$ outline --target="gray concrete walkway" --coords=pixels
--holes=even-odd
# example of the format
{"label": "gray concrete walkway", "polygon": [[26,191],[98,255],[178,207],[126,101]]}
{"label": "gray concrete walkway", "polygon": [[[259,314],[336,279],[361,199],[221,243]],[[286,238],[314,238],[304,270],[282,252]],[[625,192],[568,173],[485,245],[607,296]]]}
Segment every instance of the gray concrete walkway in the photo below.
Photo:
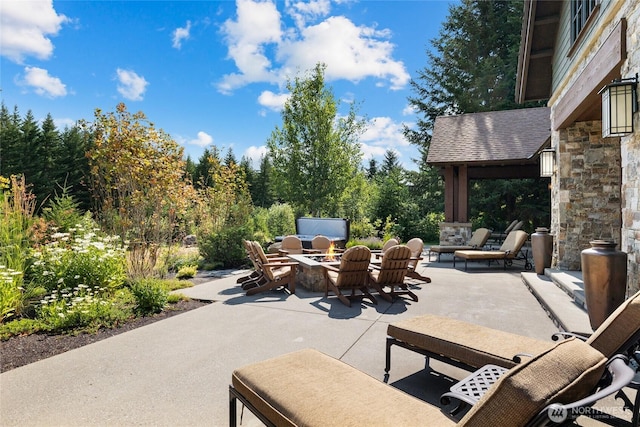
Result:
{"label": "gray concrete walkway", "polygon": [[[366,303],[347,308],[334,297],[308,292],[301,288],[292,296],[278,290],[247,298],[235,283],[236,276],[217,279],[183,291],[190,297],[215,301],[209,305],[0,375],[0,426],[127,426],[131,425],[176,426],[228,426],[228,386],[233,368],[306,347],[315,348],[348,363],[383,381],[386,328],[390,322],[426,313],[436,313],[546,340],[558,329],[525,285],[517,268],[505,271],[500,268],[473,267],[467,272],[451,268],[451,263],[443,259],[443,263],[424,263],[421,270],[434,281],[416,287],[419,303],[401,299],[391,304],[381,300],[377,306]],[[426,370],[424,357],[394,346],[389,384],[433,403],[451,384],[452,379],[461,379],[466,372],[435,362]],[[261,425],[249,411],[245,411],[243,426]]]}

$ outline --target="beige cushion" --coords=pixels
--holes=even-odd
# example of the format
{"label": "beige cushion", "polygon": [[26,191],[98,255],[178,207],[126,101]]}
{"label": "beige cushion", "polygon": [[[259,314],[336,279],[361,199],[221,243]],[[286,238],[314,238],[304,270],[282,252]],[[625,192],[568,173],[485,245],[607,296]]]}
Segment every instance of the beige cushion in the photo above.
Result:
{"label": "beige cushion", "polygon": [[236,370],[232,376],[232,385],[253,405],[272,422],[279,426],[316,426],[320,427],[339,426],[454,426],[454,422],[441,412],[438,407],[432,406],[376,379],[338,360],[312,349],[306,349],[256,363]]}
{"label": "beige cushion", "polygon": [[607,318],[587,341],[593,347],[602,352],[605,356],[610,357],[621,351],[621,346],[637,333],[640,326],[640,291],[624,302]]}
{"label": "beige cushion", "polygon": [[470,426],[503,426],[508,427],[524,425],[548,405],[552,403],[569,403],[580,399],[591,393],[600,379],[605,368],[606,358],[592,347],[577,339],[572,338],[560,342],[552,348],[530,360],[509,370],[470,410],[461,421],[459,425]]}
{"label": "beige cushion", "polygon": [[446,317],[431,315],[422,315],[390,324],[387,331],[388,335],[402,341],[412,345],[477,368],[487,364],[493,364],[509,368],[514,366],[513,357],[519,353],[538,354],[552,347],[554,343],[546,341],[510,333]]}

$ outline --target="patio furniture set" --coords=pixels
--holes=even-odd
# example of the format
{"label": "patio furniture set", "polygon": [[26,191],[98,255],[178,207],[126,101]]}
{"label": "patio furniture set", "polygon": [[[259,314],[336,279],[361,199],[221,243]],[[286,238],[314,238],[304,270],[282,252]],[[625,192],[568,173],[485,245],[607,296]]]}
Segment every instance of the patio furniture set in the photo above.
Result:
{"label": "patio furniture set", "polygon": [[[468,261],[487,261],[490,266],[493,261],[502,261],[505,269],[513,264],[514,261],[519,260],[524,261],[524,268],[530,271],[533,267],[529,260],[528,251],[523,248],[529,236],[525,231],[520,230],[523,223],[522,221],[514,221],[501,233],[494,233],[490,230],[486,228],[479,228],[474,231],[469,242],[465,245],[435,245],[430,247],[428,251],[428,256],[430,261],[432,252],[437,254],[439,263],[442,254],[453,254],[453,267],[455,268],[457,259],[464,260],[466,272],[468,265]],[[491,240],[502,245],[497,249],[490,248],[484,249],[487,244]]]}
{"label": "patio furniture set", "polygon": [[[589,337],[560,332],[552,338],[556,343],[526,337],[439,316],[422,316],[388,325],[386,372],[390,370],[390,347],[397,345],[435,359],[472,371],[470,375],[451,387],[441,398],[442,407],[422,401],[376,379],[340,361],[313,349],[305,349],[239,368],[233,372],[229,389],[231,427],[236,425],[237,399],[268,426],[388,425],[473,426],[538,426],[565,425],[581,415],[600,414],[591,407],[599,400],[614,393],[633,409],[632,424],[638,425],[638,392],[633,403],[625,396],[623,387],[638,387],[634,380],[636,370],[628,360],[637,358],[636,351],[640,337],[640,292],[627,300]],[[373,410],[373,408],[389,408],[394,410]]]}
{"label": "patio furniture set", "polygon": [[[376,298],[368,291],[371,287],[384,299],[390,302],[402,295],[407,295],[416,302],[419,298],[409,288],[404,278],[430,283],[431,279],[415,271],[424,247],[421,239],[413,238],[405,245],[397,244],[385,245],[380,253],[373,254],[368,247],[360,245],[344,250],[338,250],[339,260],[331,258],[320,263],[323,270],[323,286],[326,297],[331,290],[343,304],[350,306],[353,298],[368,298],[373,304],[377,304]],[[324,236],[317,236],[313,239],[310,249],[304,249],[299,238],[292,235],[284,237],[277,254],[266,254],[258,242],[244,241],[245,249],[254,267],[254,271],[249,275],[239,278],[238,282],[247,295],[251,295],[279,287],[284,287],[294,294],[296,285],[296,270],[299,263],[291,260],[303,260],[298,255],[305,254],[324,257],[333,257],[331,247],[326,247],[327,242],[332,242]],[[349,296],[342,292],[350,291]]]}

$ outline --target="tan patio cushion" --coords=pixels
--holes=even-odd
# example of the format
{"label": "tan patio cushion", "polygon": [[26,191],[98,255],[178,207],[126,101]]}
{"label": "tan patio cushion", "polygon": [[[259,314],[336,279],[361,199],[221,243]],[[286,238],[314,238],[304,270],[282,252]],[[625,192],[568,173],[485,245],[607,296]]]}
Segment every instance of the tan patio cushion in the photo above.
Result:
{"label": "tan patio cushion", "polygon": [[606,358],[594,348],[574,338],[559,342],[551,349],[520,365],[509,370],[470,410],[461,421],[459,425],[484,427],[489,426],[497,427],[501,426],[510,427],[523,425],[551,403],[569,403],[587,396],[595,387],[605,368]]}
{"label": "tan patio cushion", "polygon": [[467,250],[457,250],[454,252],[454,256],[465,259],[478,260],[493,260],[503,258],[513,258],[516,254],[510,252],[510,256],[507,256],[507,252],[503,251],[489,251]]}
{"label": "tan patio cushion", "polygon": [[620,347],[636,334],[637,334],[640,327],[640,291],[624,302],[607,318],[587,341],[590,345],[609,357],[621,351]]}
{"label": "tan patio cushion", "polygon": [[232,385],[253,405],[277,426],[314,426],[323,427],[338,426],[342,427],[353,426],[455,426],[454,422],[442,413],[439,409],[382,382],[338,360],[312,349],[305,349],[263,361],[235,370],[232,376]]}
{"label": "tan patio cushion", "polygon": [[516,354],[523,353],[535,355],[549,349],[555,343],[514,334],[446,317],[434,315],[422,315],[390,324],[387,330],[388,335],[397,339],[415,346],[462,362],[477,368],[487,364],[494,364],[508,368],[516,366],[512,359]]}

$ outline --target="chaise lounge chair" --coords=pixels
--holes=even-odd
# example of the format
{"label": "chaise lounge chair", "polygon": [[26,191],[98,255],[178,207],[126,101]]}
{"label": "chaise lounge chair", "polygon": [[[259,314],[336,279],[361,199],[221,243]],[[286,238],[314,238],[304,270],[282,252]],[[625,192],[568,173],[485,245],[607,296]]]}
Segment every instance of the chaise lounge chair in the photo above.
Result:
{"label": "chaise lounge chair", "polygon": [[440,262],[440,257],[442,253],[453,253],[458,250],[479,250],[484,247],[491,233],[490,229],[484,228],[478,228],[473,232],[470,241],[465,245],[434,245],[429,248],[429,261],[431,261],[431,253],[433,252],[438,254],[438,262]]}
{"label": "chaise lounge chair", "polygon": [[[518,364],[523,355],[541,353],[553,346],[553,342],[533,338],[506,332],[450,318],[433,315],[424,315],[389,324],[387,331],[386,360],[385,372],[390,370],[391,345],[396,345],[470,371],[486,364],[491,364],[507,368],[511,368]],[[619,306],[591,336],[585,338],[587,343],[608,357],[627,351],[640,340],[640,291]],[[552,340],[557,340],[572,334],[561,332],[553,335]]]}
{"label": "chaise lounge chair", "polygon": [[[601,353],[579,340],[569,339],[503,374],[485,393],[460,421],[451,418],[438,407],[411,396],[317,350],[308,349],[286,354],[240,368],[233,372],[229,389],[229,413],[231,426],[237,426],[237,399],[267,426],[302,426],[315,427],[338,426],[483,426],[502,427],[547,425],[551,417],[560,413],[569,419],[584,411],[571,409],[588,407],[598,400],[619,390],[631,381],[633,373],[623,359],[615,358],[609,364]],[[608,382],[597,389],[598,380],[609,378]]]}
{"label": "chaise lounge chair", "polygon": [[[367,287],[371,254],[369,248],[365,246],[360,245],[349,248],[345,251],[341,257],[340,263],[339,267],[323,264],[326,285],[325,292],[325,297],[328,297],[329,290],[333,291],[337,296],[341,302],[347,306],[351,307],[351,299],[366,297],[370,299],[373,304],[377,304],[375,297],[369,292]],[[351,290],[351,294],[348,296],[343,295],[341,290]],[[362,294],[356,294],[355,290],[359,290]]]}
{"label": "chaise lounge chair", "polygon": [[527,253],[521,255],[521,250],[528,237],[527,233],[521,230],[511,231],[498,250],[458,250],[454,251],[453,266],[455,268],[456,258],[464,259],[465,263],[465,272],[467,269],[467,263],[469,260],[476,261],[488,261],[489,265],[493,261],[498,261],[503,260],[505,270],[515,259],[525,260],[525,269],[529,271],[532,267],[528,259]]}
{"label": "chaise lounge chair", "polygon": [[515,231],[520,230],[524,223],[523,221],[513,220],[505,229],[504,231],[495,233],[491,232],[489,239],[490,240],[495,243],[501,244],[505,238],[511,231]]}

